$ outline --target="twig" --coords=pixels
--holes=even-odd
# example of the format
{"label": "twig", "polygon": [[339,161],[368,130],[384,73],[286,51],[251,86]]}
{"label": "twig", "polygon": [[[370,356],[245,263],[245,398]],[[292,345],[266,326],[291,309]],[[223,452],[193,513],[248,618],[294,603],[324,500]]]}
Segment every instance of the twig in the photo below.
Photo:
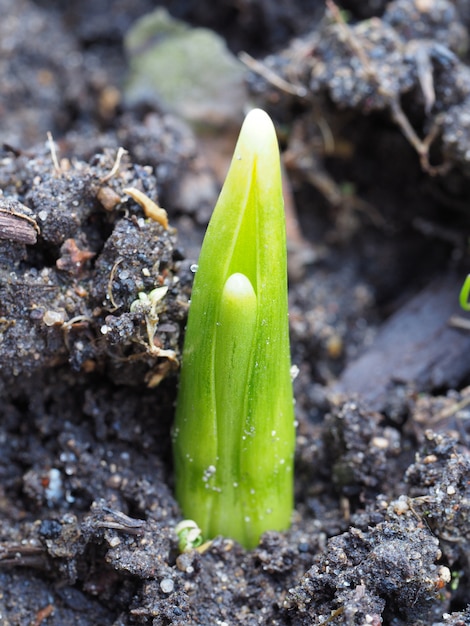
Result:
{"label": "twig", "polygon": [[49,131],[47,131],[47,135],[48,143],[49,148],[52,162],[56,173],[61,174],[62,170],[59,163],[57,155],[55,143],[53,139],[52,133]]}
{"label": "twig", "polygon": [[325,626],[325,625],[330,623],[337,617],[343,613],[345,609],[344,606],[339,608],[332,612],[330,616],[325,620],[318,625],[321,626]]}
{"label": "twig", "polygon": [[124,259],[121,258],[116,261],[112,267],[108,281],[107,292],[107,296],[111,303],[114,309],[110,309],[109,312],[112,312],[120,308],[121,305],[117,304],[114,299],[112,289],[112,283],[113,283],[117,268]]}
{"label": "twig", "polygon": [[112,178],[116,174],[119,169],[121,163],[122,157],[128,153],[128,151],[121,147],[119,147],[116,157],[115,161],[112,168],[109,173],[99,180],[101,184],[106,182]]}
{"label": "twig", "polygon": [[268,82],[274,86],[285,92],[298,97],[303,98],[307,95],[307,89],[301,86],[291,84],[264,64],[250,56],[248,53],[243,51],[238,54],[240,60],[251,70],[262,77]]}
{"label": "twig", "polygon": [[450,417],[456,414],[456,413],[470,405],[470,396],[465,398],[464,398],[458,402],[454,403],[450,406],[446,408],[441,411],[429,421],[433,424]]}
{"label": "twig", "polygon": [[432,144],[439,132],[439,124],[436,119],[427,135],[422,141],[417,134],[402,109],[396,95],[385,89],[377,71],[365,52],[364,47],[344,19],[337,5],[331,0],[326,0],[326,4],[333,18],[338,25],[350,47],[362,64],[367,77],[375,84],[377,91],[385,100],[390,109],[393,120],[401,130],[405,137],[415,150],[419,156],[422,169],[431,175],[444,174],[450,169],[450,162],[444,162],[438,166],[431,165],[429,159],[429,152]]}

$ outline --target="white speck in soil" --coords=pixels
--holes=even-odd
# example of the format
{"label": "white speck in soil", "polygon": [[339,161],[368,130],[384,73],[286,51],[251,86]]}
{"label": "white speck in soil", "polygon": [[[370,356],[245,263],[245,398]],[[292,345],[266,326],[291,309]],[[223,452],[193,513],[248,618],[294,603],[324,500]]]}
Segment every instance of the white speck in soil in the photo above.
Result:
{"label": "white speck in soil", "polygon": [[171,593],[174,589],[174,582],[171,578],[166,578],[161,580],[160,585],[161,590],[165,593]]}

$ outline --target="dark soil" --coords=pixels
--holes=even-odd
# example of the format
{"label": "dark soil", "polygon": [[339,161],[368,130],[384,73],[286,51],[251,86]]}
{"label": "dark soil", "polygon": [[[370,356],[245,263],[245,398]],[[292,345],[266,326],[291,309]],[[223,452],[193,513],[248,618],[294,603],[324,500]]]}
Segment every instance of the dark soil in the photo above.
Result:
{"label": "dark soil", "polygon": [[[296,505],[290,531],[266,533],[251,553],[227,538],[217,538],[203,550],[179,554],[174,528],[182,518],[174,497],[170,437],[181,350],[195,261],[233,142],[233,129],[202,137],[172,111],[149,101],[128,105],[123,96],[128,65],[122,40],[135,20],[156,7],[150,0],[108,1],[0,0],[0,395],[0,624],[10,626],[236,625],[469,626],[470,617],[470,323],[458,306],[459,288],[469,270],[470,198],[470,72],[468,68],[469,0],[344,1],[341,13],[333,3],[273,2],[160,2],[176,17],[217,31],[234,53],[245,52],[246,106],[260,105],[272,115],[279,132],[285,168],[289,253],[292,359],[300,371],[295,384],[298,427],[296,459]],[[147,202],[136,202],[134,188],[168,211],[169,227],[153,218]],[[142,295],[159,287],[165,292],[155,309]]]}

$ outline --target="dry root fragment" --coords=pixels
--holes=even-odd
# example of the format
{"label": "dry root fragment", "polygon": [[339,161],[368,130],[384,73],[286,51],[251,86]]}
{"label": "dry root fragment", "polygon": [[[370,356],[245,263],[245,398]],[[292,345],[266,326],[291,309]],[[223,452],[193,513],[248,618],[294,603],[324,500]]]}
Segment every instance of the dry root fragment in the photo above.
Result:
{"label": "dry root fragment", "polygon": [[100,183],[103,184],[112,178],[119,170],[122,158],[124,156],[129,153],[123,148],[119,146],[114,164],[112,168],[107,175],[100,179]]}
{"label": "dry root fragment", "polygon": [[33,626],[40,626],[43,622],[45,620],[51,616],[54,612],[55,608],[53,604],[48,604],[48,605],[41,609],[37,612],[35,622],[34,620]]}
{"label": "dry root fragment", "polygon": [[97,254],[89,250],[86,250],[79,248],[74,238],[68,238],[63,244],[60,249],[61,255],[56,262],[56,267],[60,270],[76,276],[80,275],[84,269],[87,262]]}
{"label": "dry root fragment", "polygon": [[105,185],[100,187],[97,193],[97,198],[100,203],[106,211],[110,211],[114,210],[117,205],[121,203],[121,197],[110,187]]}
{"label": "dry root fragment", "polygon": [[157,348],[156,356],[168,359],[160,363],[147,374],[145,378],[145,382],[149,388],[155,388],[168,376],[170,372],[175,370],[179,365],[176,354],[172,349],[165,350]]}
{"label": "dry root fragment", "polygon": [[168,227],[168,219],[167,212],[141,191],[134,187],[124,188],[124,192],[133,198],[143,209],[146,217],[152,219],[162,225],[167,231]]}
{"label": "dry root fragment", "polygon": [[0,196],[0,239],[4,239],[29,245],[34,245],[37,241],[37,236],[40,232],[39,226],[33,218],[28,216],[24,212],[30,212],[30,209],[15,199]]}

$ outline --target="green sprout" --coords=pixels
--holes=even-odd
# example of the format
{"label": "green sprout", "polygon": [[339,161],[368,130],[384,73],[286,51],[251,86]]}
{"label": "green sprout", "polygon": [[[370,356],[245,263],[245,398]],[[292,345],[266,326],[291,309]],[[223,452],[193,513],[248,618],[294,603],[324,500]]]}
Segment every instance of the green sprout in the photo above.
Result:
{"label": "green sprout", "polygon": [[173,438],[177,498],[185,516],[195,520],[207,539],[220,534],[233,538],[249,549],[254,547],[265,530],[284,530],[289,527],[293,503],[293,459],[295,436],[288,325],[286,242],[279,153],[274,127],[266,112],[256,109],[248,114],[242,127],[230,168],[205,236],[194,281],[185,340]]}
{"label": "green sprout", "polygon": [[461,308],[466,311],[470,311],[470,304],[469,300],[470,292],[470,274],[468,274],[462,286],[459,297],[459,301]]}
{"label": "green sprout", "polygon": [[138,293],[138,298],[131,303],[130,308],[130,312],[136,313],[140,313],[144,316],[146,325],[149,352],[158,356],[166,356],[174,359],[175,351],[165,351],[158,348],[154,343],[154,339],[159,321],[159,314],[163,308],[162,300],[166,295],[168,291],[168,286],[163,286],[154,289],[148,293],[142,292]]}
{"label": "green sprout", "polygon": [[451,574],[451,584],[450,586],[452,591],[457,591],[460,584],[460,580],[462,575],[462,572],[453,570]]}
{"label": "green sprout", "polygon": [[178,523],[175,529],[175,533],[178,539],[178,548],[180,552],[188,552],[201,546],[203,542],[202,532],[194,520],[185,519]]}

